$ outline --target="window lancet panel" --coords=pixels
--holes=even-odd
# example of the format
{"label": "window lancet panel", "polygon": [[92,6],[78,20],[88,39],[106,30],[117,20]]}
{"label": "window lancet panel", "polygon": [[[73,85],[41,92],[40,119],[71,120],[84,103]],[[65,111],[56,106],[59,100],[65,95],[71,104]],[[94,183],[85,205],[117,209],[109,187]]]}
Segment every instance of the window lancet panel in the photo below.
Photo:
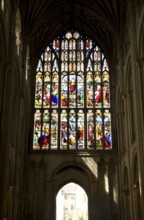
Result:
{"label": "window lancet panel", "polygon": [[81,35],[77,32],[67,32],[66,34],[57,38],[50,43],[41,56],[38,63],[36,72],[35,95],[34,131],[33,140],[33,150],[89,150],[99,150],[112,149],[111,124],[110,92],[109,77],[109,70],[106,58],[100,48],[90,39],[86,36]]}

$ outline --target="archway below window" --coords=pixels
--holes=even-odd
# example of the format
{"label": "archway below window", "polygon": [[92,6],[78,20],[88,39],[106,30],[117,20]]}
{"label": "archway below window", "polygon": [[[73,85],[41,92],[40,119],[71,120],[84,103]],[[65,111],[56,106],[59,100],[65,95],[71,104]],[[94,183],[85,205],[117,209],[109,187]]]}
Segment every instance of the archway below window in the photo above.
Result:
{"label": "archway below window", "polygon": [[86,192],[84,191],[82,187],[75,183],[71,182],[62,187],[59,191],[56,198],[56,220],[88,220],[88,200]]}

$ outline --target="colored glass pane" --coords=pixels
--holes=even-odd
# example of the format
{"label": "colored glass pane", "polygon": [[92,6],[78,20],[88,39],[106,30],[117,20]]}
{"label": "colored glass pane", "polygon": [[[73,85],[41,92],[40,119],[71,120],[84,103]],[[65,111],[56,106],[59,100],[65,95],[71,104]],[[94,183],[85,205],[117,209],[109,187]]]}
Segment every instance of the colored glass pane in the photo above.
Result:
{"label": "colored glass pane", "polygon": [[57,127],[58,123],[58,116],[57,111],[53,110],[53,111],[51,115],[51,128],[50,132],[51,136],[50,135],[51,139],[51,149],[57,149],[58,137],[58,125]]}
{"label": "colored glass pane", "polygon": [[48,46],[42,54],[38,62],[36,71],[35,92],[35,103],[34,124],[33,149],[52,150],[86,150],[101,150],[112,149],[111,115],[110,94],[110,79],[107,61],[103,53],[93,40],[84,35],[81,35],[77,32],[67,32],[66,34],[55,39]]}
{"label": "colored glass pane", "polygon": [[42,73],[40,72],[38,72],[36,76],[36,82],[35,97],[35,107],[38,108],[42,107],[42,88],[43,90],[42,85],[42,78],[43,80]]}
{"label": "colored glass pane", "polygon": [[60,125],[61,138],[60,136],[61,140],[60,143],[61,143],[60,145],[61,149],[67,149],[68,147],[68,135],[69,137],[68,132],[68,118],[66,110],[63,110],[60,116],[61,116],[60,119],[61,127]]}

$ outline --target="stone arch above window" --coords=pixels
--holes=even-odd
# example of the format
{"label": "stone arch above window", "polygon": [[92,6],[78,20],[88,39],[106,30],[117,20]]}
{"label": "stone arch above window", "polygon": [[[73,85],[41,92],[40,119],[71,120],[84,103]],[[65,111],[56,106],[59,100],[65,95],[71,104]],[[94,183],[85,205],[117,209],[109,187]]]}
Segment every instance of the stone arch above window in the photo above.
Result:
{"label": "stone arch above window", "polygon": [[112,149],[111,130],[110,80],[109,69],[105,55],[96,43],[90,38],[75,31],[70,31],[65,34],[58,37],[51,42],[44,51],[39,59],[36,71],[35,91],[34,120],[33,150],[103,150]]}

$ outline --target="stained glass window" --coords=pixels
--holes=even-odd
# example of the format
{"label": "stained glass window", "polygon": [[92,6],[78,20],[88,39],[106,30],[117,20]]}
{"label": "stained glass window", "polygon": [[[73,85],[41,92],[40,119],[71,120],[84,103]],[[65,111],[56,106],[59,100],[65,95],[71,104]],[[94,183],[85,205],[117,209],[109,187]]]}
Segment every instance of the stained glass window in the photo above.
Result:
{"label": "stained glass window", "polygon": [[94,41],[88,37],[72,31],[58,37],[50,43],[42,54],[39,60],[36,71],[35,98],[34,128],[33,143],[33,150],[101,150],[112,149],[111,120],[110,92],[109,75],[109,68],[104,54]]}

